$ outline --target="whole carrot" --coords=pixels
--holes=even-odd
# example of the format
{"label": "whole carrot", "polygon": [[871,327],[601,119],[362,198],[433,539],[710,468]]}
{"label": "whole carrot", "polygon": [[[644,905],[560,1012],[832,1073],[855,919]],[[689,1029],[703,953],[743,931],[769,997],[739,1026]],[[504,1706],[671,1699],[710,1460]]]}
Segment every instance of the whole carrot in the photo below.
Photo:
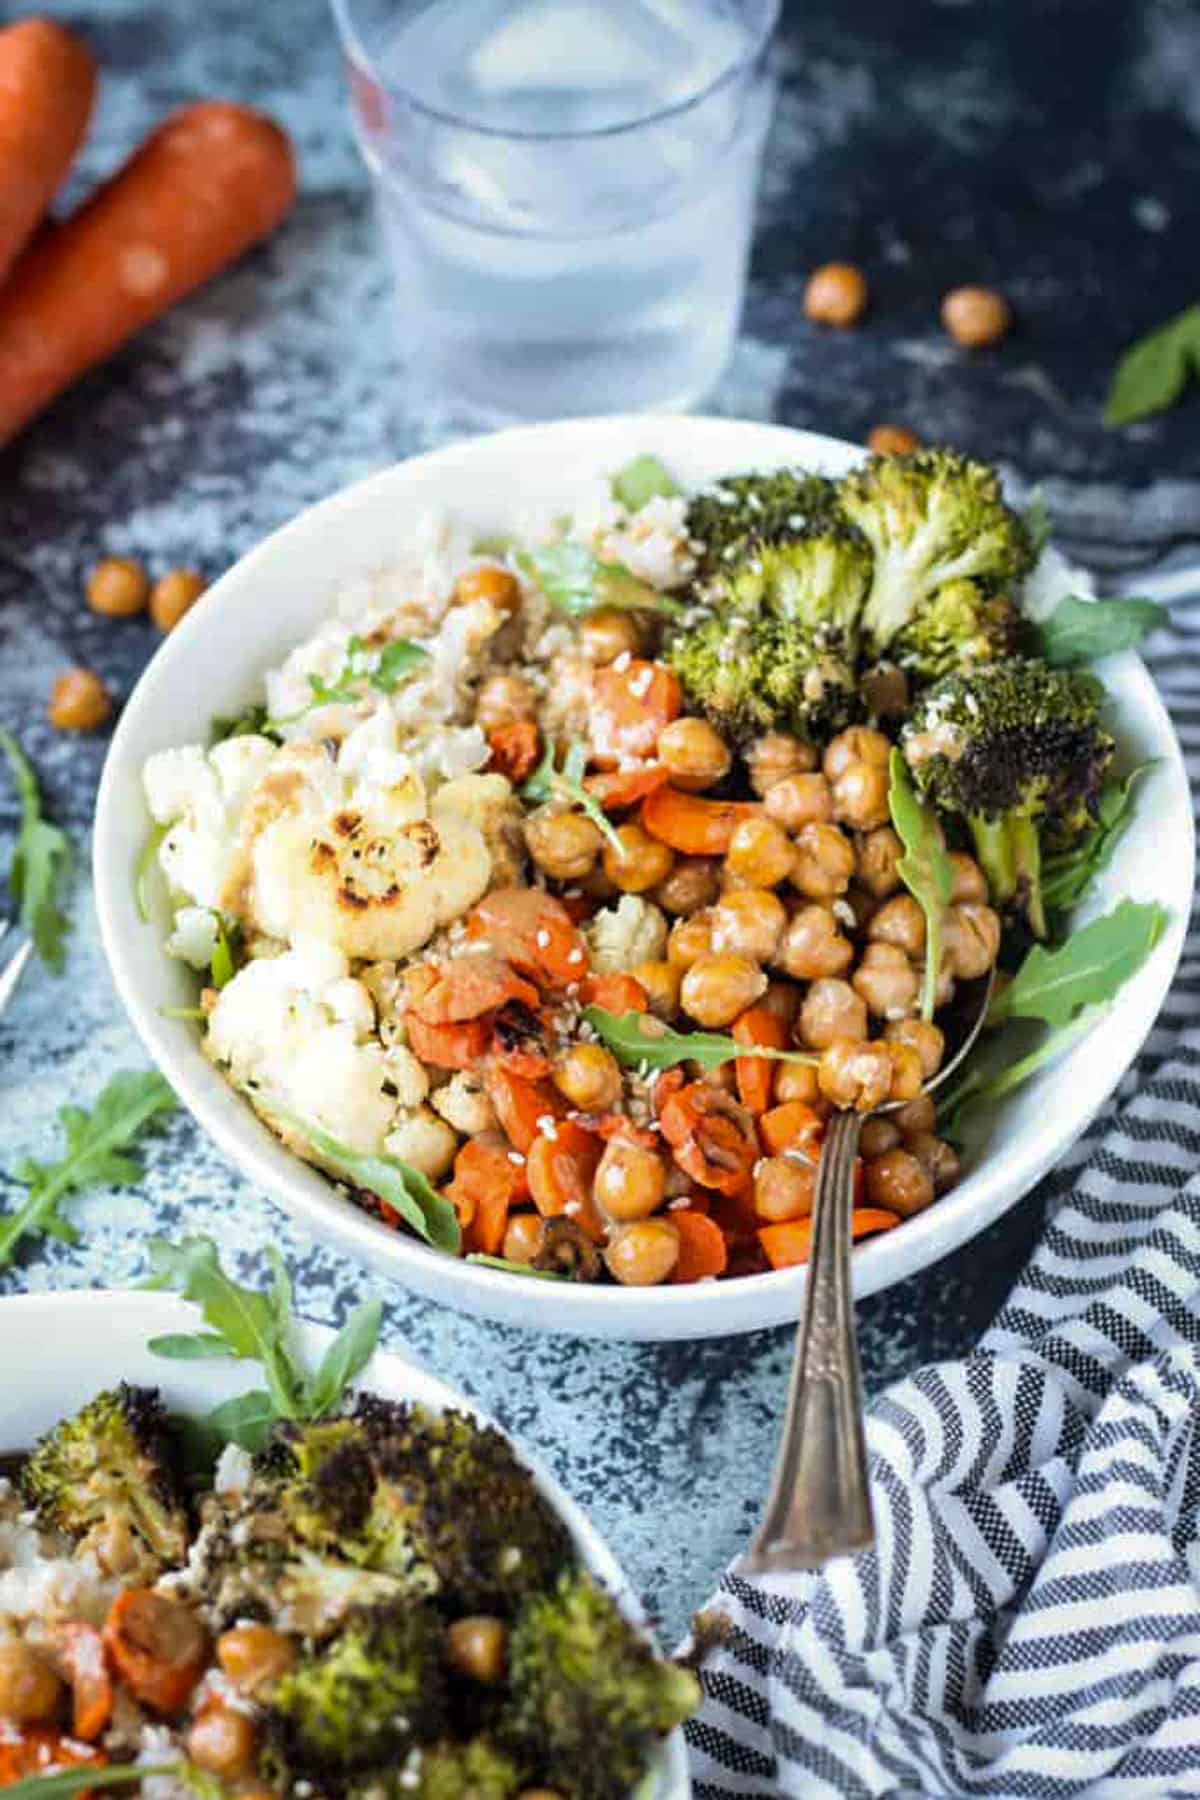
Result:
{"label": "whole carrot", "polygon": [[47,19],[27,18],[0,29],[0,282],[29,240],[72,163],[85,134],[95,94],[97,66],[85,44],[71,32]]}
{"label": "whole carrot", "polygon": [[230,102],[204,101],[181,108],[154,131],[113,177],[21,260],[0,296],[0,445],[81,374],[110,355],[141,328],[270,233],[288,211],[295,194],[294,162],[286,135],[266,117]]}

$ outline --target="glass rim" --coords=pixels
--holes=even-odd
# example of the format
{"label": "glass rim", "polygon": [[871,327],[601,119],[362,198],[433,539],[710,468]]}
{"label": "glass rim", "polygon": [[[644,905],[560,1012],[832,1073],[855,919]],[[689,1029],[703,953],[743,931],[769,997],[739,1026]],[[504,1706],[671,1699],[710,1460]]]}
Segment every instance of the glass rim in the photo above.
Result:
{"label": "glass rim", "polygon": [[362,72],[389,93],[399,95],[409,107],[431,121],[480,136],[520,143],[567,143],[609,138],[658,125],[698,107],[754,65],[761,57],[777,27],[783,0],[764,0],[764,17],[762,26],[744,52],[697,92],[657,111],[604,126],[557,130],[516,129],[490,125],[431,105],[402,85],[384,82],[373,73],[374,61],[361,39],[350,15],[354,0],[328,0],[345,54]]}

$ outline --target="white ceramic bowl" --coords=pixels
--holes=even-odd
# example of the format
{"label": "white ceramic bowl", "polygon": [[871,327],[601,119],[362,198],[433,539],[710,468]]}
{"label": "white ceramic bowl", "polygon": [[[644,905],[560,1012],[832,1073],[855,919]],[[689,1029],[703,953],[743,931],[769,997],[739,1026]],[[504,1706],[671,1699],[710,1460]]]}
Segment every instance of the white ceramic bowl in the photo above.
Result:
{"label": "white ceramic bowl", "polygon": [[[103,940],[118,991],[147,1049],[197,1120],[246,1176],[320,1236],[409,1287],[468,1311],[535,1328],[627,1339],[681,1339],[747,1331],[796,1319],[804,1281],[803,1270],[647,1290],[532,1282],[438,1254],[344,1201],[323,1177],[288,1153],[203,1057],[192,1025],[163,1016],[163,1008],[194,1003],[194,976],[164,954],[165,909],[146,927],[136,915],[133,870],[148,828],[139,774],[152,751],[206,738],[211,715],[236,711],[261,693],[260,676],[315,627],[339,582],[393,559],[411,521],[431,508],[456,513],[481,531],[501,531],[530,509],[566,510],[580,481],[611,473],[639,452],[657,453],[685,486],[741,469],[800,463],[838,475],[862,456],[856,447],[812,434],[753,423],[683,417],[628,417],[519,428],[453,446],[386,470],[314,506],[252,551],[219,580],[158,651],[125,708],[112,741],[99,794],[94,851],[97,899]],[[1162,902],[1171,921],[1158,947],[1096,1031],[997,1110],[987,1142],[957,1189],[917,1217],[855,1251],[855,1290],[868,1294],[927,1266],[975,1235],[1029,1190],[1080,1134],[1129,1066],[1159,1011],[1181,951],[1194,880],[1192,808],[1179,748],[1160,698],[1138,657],[1124,653],[1101,669],[1113,698],[1113,727],[1126,763],[1158,759],[1138,790],[1136,816],[1114,855],[1094,904],[1104,908],[1123,894]],[[1073,585],[1063,565],[1063,593]]]}
{"label": "white ceramic bowl", "polygon": [[[122,1380],[159,1387],[171,1410],[201,1412],[254,1385],[252,1364],[222,1362],[179,1362],[154,1356],[146,1346],[151,1336],[196,1330],[197,1309],[169,1294],[102,1291],[15,1296],[0,1305],[0,1368],[21,1370],[19,1379],[6,1380],[0,1408],[0,1453],[22,1449],[100,1390]],[[581,1510],[538,1461],[520,1447],[518,1452],[547,1500],[566,1526],[584,1563],[618,1601],[627,1616],[644,1626],[642,1607],[615,1557]],[[436,1409],[455,1408],[494,1424],[464,1395],[393,1354],[378,1351],[354,1384],[390,1400],[416,1400]],[[677,1730],[663,1744],[653,1766],[657,1779],[648,1800],[686,1800],[691,1792],[683,1734]],[[314,1368],[333,1334],[326,1328],[302,1323],[296,1330],[297,1348]]]}

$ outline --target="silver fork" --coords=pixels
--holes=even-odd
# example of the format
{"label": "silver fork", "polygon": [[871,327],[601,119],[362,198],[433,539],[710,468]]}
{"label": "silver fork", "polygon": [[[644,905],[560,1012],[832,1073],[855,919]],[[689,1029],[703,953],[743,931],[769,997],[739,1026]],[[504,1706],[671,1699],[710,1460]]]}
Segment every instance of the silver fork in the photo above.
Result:
{"label": "silver fork", "polygon": [[[14,994],[26,966],[33,952],[34,946],[32,939],[26,939],[10,957],[0,973],[0,1016],[4,1013]],[[8,921],[0,921],[0,939],[8,930]]]}

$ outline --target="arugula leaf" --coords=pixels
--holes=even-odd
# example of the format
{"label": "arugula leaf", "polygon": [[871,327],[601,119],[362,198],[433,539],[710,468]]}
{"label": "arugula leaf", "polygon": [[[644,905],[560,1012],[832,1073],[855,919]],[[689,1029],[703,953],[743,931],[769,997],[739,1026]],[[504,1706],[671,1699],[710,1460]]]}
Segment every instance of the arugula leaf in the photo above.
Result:
{"label": "arugula leaf", "polygon": [[391,1206],[422,1239],[441,1250],[457,1254],[462,1240],[455,1208],[432,1185],[423,1173],[401,1159],[386,1155],[363,1155],[302,1117],[277,1109],[273,1115],[301,1131],[337,1178],[377,1196]]}
{"label": "arugula leaf", "polygon": [[217,1333],[199,1332],[162,1334],[148,1340],[148,1347],[155,1354],[170,1360],[206,1360],[216,1357],[234,1357],[235,1353],[225,1338]]}
{"label": "arugula leaf", "polygon": [[1088,600],[1069,595],[1036,627],[1037,652],[1052,668],[1076,668],[1107,655],[1137,646],[1149,633],[1169,620],[1168,608],[1147,598],[1132,597],[1107,600]]}
{"label": "arugula leaf", "polygon": [[1129,347],[1118,361],[1104,410],[1104,423],[1110,427],[1122,426],[1171,407],[1181,396],[1190,376],[1200,376],[1200,304],[1190,307]]}
{"label": "arugula leaf", "polygon": [[1023,521],[1035,558],[1045,549],[1053,534],[1053,524],[1044,494],[1038,487],[1031,494],[1023,516]]}
{"label": "arugula leaf", "polygon": [[27,1198],[11,1213],[0,1215],[0,1267],[8,1261],[16,1244],[24,1237],[45,1234],[70,1243],[76,1232],[59,1211],[59,1203],[69,1194],[92,1185],[126,1186],[141,1179],[141,1162],[127,1151],[155,1116],[174,1109],[177,1103],[173,1090],[157,1072],[124,1072],[113,1075],[99,1094],[90,1113],[76,1106],[63,1106],[57,1115],[68,1139],[66,1153],[56,1164],[24,1159],[13,1173],[29,1189]]}
{"label": "arugula leaf", "polygon": [[598,800],[586,787],[583,780],[588,756],[587,746],[577,740],[572,740],[565,751],[561,770],[555,763],[555,745],[548,741],[540,763],[520,789],[523,797],[537,803],[548,801],[559,793],[581,808],[598,827],[618,857],[624,858],[625,850],[617,831]]}
{"label": "arugula leaf", "polygon": [[240,947],[241,929],[236,923],[228,923],[220,913],[214,910],[211,915],[214,920],[216,943],[211,960],[210,968],[212,983],[217,990],[223,989],[234,978],[240,962]]}
{"label": "arugula leaf", "polygon": [[643,454],[633,459],[612,476],[610,485],[613,498],[631,512],[639,511],[652,497],[675,497],[681,491],[659,458],[649,454]]}
{"label": "arugula leaf", "polygon": [[567,1278],[560,1271],[547,1269],[537,1269],[528,1264],[509,1260],[502,1257],[489,1255],[484,1253],[469,1253],[465,1259],[469,1263],[500,1269],[512,1273],[545,1280],[562,1280]]}
{"label": "arugula leaf", "polygon": [[977,1070],[970,1071],[948,1091],[938,1097],[937,1122],[939,1134],[954,1137],[963,1111],[983,1100],[994,1102],[1017,1088],[1039,1070],[1062,1057],[1107,1014],[1108,1006],[1087,1007],[1069,1026],[1052,1032],[1034,1049],[991,1076]]}
{"label": "arugula leaf", "polygon": [[890,760],[889,808],[893,824],[906,850],[895,869],[924,912],[926,927],[925,969],[922,990],[921,1014],[926,1021],[933,1018],[940,961],[943,921],[953,891],[954,869],[940,841],[936,818],[916,797],[902,751],[893,747]]}
{"label": "arugula leaf", "polygon": [[1131,819],[1134,808],[1134,789],[1140,777],[1156,765],[1150,761],[1134,767],[1124,779],[1115,778],[1105,783],[1098,800],[1096,824],[1073,849],[1045,859],[1042,866],[1042,892],[1044,904],[1058,912],[1067,911],[1076,904],[1109,861],[1117,842]]}
{"label": "arugula leaf", "polygon": [[135,868],[135,904],[139,919],[144,924],[149,923],[151,917],[149,891],[149,881],[155,865],[156,856],[170,828],[167,824],[158,824],[152,827],[138,856]]}
{"label": "arugula leaf", "polygon": [[645,1065],[654,1069],[665,1069],[686,1061],[695,1061],[706,1069],[712,1069],[736,1057],[745,1056],[813,1065],[820,1059],[806,1052],[779,1050],[764,1046],[742,1045],[730,1036],[702,1031],[676,1032],[653,1016],[631,1011],[618,1015],[597,1006],[587,1006],[582,1015],[620,1062],[627,1066]]}
{"label": "arugula leaf", "polygon": [[152,1288],[176,1287],[185,1298],[197,1304],[207,1325],[226,1344],[225,1354],[241,1360],[255,1360],[263,1369],[276,1416],[289,1419],[302,1416],[300,1405],[302,1384],[287,1348],[287,1317],[281,1321],[275,1299],[235,1282],[222,1270],[214,1242],[206,1237],[189,1237],[177,1245],[158,1237],[150,1239],[147,1247],[152,1273],[145,1285]]}
{"label": "arugula leaf", "polygon": [[187,1765],[180,1761],[152,1765],[136,1763],[97,1766],[89,1763],[81,1763],[69,1768],[29,1776],[5,1785],[6,1800],[70,1800],[73,1795],[100,1788],[128,1786],[154,1775],[183,1775]]}
{"label": "arugula leaf", "polygon": [[253,1453],[261,1451],[280,1416],[270,1393],[264,1390],[252,1390],[244,1394],[233,1397],[212,1408],[198,1423],[216,1448],[209,1465],[225,1442],[233,1442]]}
{"label": "arugula leaf", "polygon": [[989,1024],[995,1025],[1015,1017],[1039,1019],[1055,1027],[1067,1025],[1082,1008],[1110,1002],[1126,981],[1141,967],[1161,937],[1167,916],[1163,908],[1154,902],[1139,903],[1126,898],[1109,913],[1073,931],[1065,943],[1052,950],[1035,943],[1010,982],[996,995],[989,1009]]}
{"label": "arugula leaf", "polygon": [[521,554],[517,559],[520,567],[539,587],[551,604],[577,617],[601,607],[680,613],[681,604],[636,578],[622,563],[601,561],[586,546],[570,540],[561,540]]}
{"label": "arugula leaf", "polygon": [[209,747],[227,739],[248,735],[260,735],[275,738],[276,734],[271,724],[267,708],[263,703],[256,702],[248,705],[237,715],[215,715],[210,722]]}
{"label": "arugula leaf", "polygon": [[317,1370],[305,1386],[305,1402],[308,1417],[319,1419],[335,1407],[346,1389],[370,1359],[377,1343],[382,1319],[382,1301],[375,1299],[363,1303],[350,1316],[325,1353]]}
{"label": "arugula leaf", "polygon": [[72,862],[71,846],[64,832],[42,817],[39,785],[32,767],[13,735],[0,727],[0,743],[10,764],[21,807],[21,821],[8,872],[8,885],[23,927],[28,931],[42,960],[55,972],[61,972],[65,958],[64,939],[71,925],[60,903]]}

